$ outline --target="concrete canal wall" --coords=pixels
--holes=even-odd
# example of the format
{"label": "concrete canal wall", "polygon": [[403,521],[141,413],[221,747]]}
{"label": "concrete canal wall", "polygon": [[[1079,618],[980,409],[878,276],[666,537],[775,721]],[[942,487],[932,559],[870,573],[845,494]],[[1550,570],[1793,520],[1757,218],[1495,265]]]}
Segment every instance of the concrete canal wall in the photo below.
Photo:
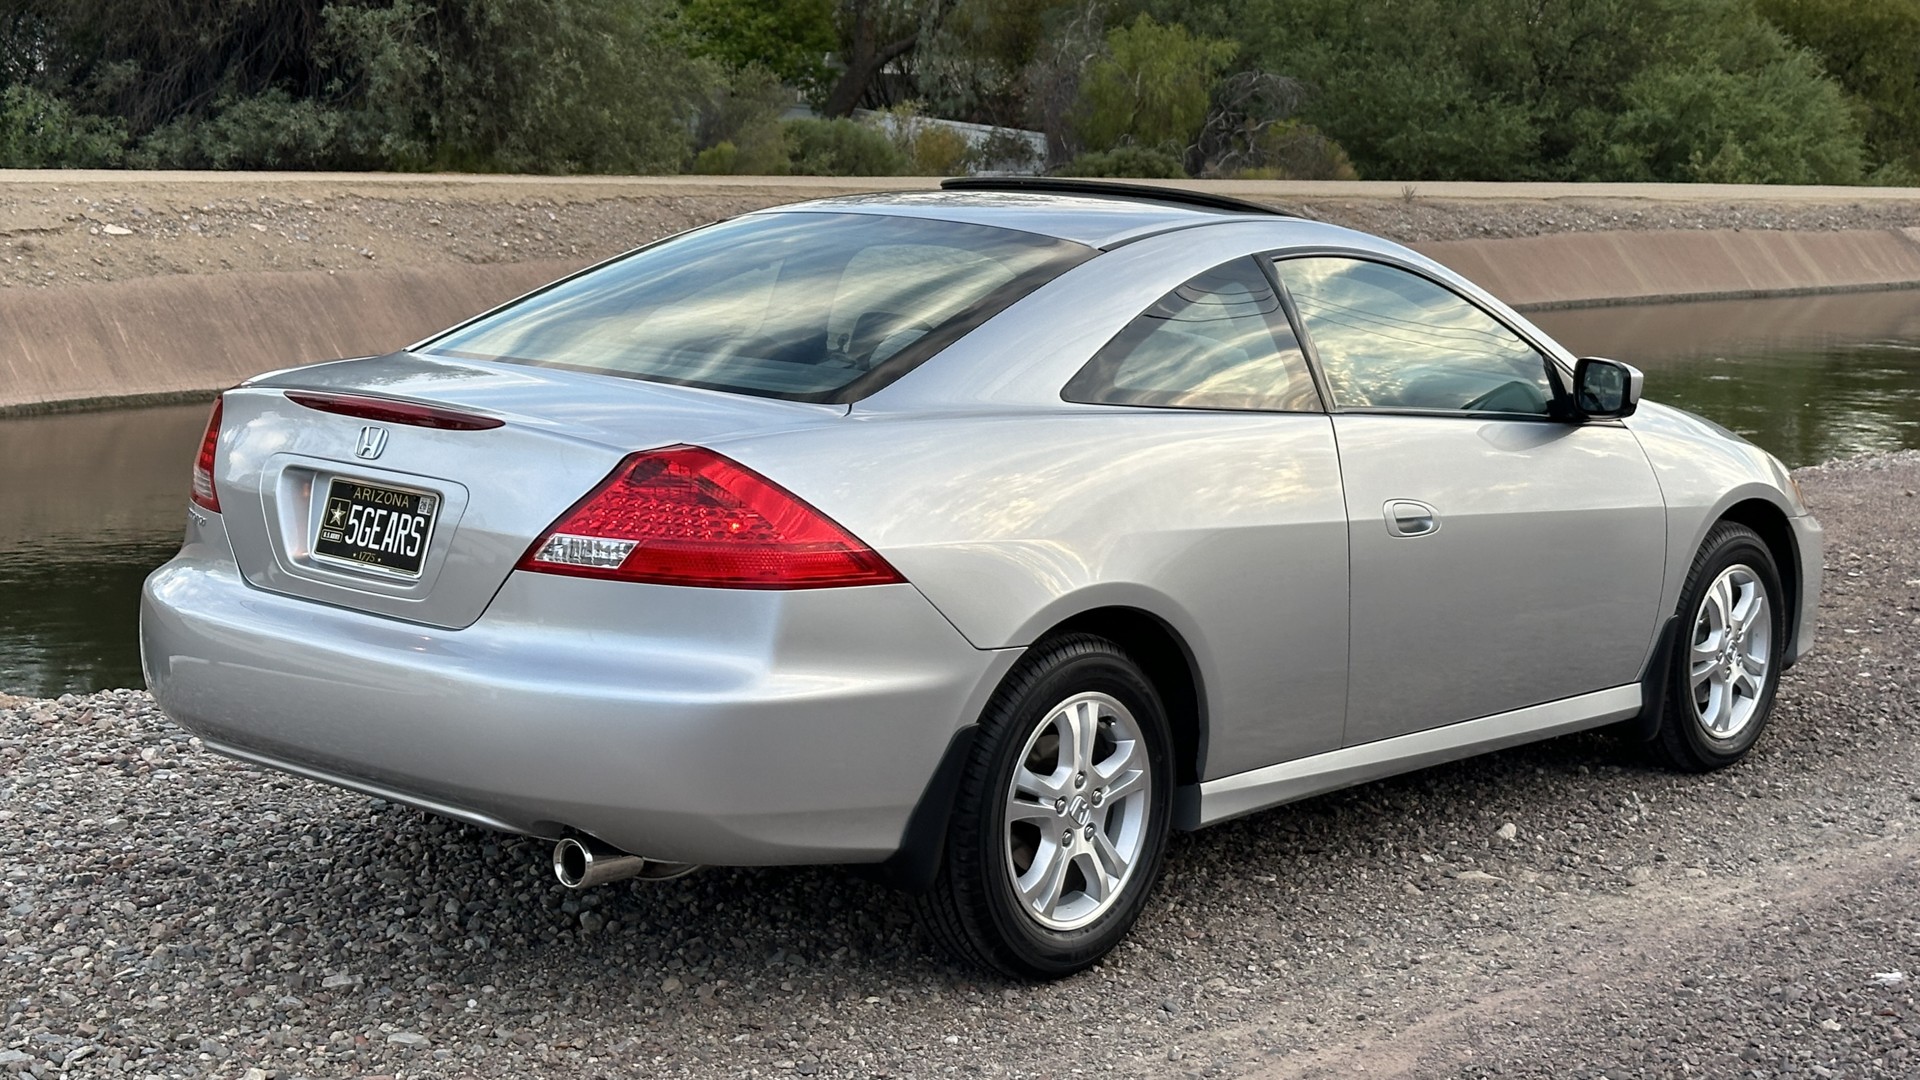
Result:
{"label": "concrete canal wall", "polygon": [[25,413],[203,398],[262,371],[314,361],[390,351],[530,290],[576,268],[572,263],[541,261],[498,265],[333,272],[308,271],[168,276],[91,285],[0,292],[0,412]]}
{"label": "concrete canal wall", "polygon": [[1727,299],[1896,288],[1920,285],[1920,228],[1814,232],[1741,230],[1631,231],[1567,233],[1534,237],[1418,243],[1412,245],[1522,310],[1697,299]]}
{"label": "concrete canal wall", "polygon": [[[929,180],[612,178],[316,177],[231,174],[0,174],[0,286],[0,415],[205,397],[264,369],[395,349],[617,250],[692,223],[760,206],[857,190],[928,187]],[[1193,183],[1197,186],[1401,238],[1523,309],[1920,287],[1920,190],[1546,185]],[[287,269],[280,252],[318,250],[323,239],[338,265],[311,254]]]}

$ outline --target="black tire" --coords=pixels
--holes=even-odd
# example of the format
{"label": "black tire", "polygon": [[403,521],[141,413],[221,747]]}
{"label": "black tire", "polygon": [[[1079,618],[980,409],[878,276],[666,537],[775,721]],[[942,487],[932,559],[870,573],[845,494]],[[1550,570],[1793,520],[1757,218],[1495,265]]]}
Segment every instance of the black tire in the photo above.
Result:
{"label": "black tire", "polygon": [[[949,827],[944,859],[931,889],[915,900],[916,912],[929,935],[958,959],[1021,979],[1057,979],[1094,965],[1120,942],[1139,916],[1160,873],[1171,816],[1174,763],[1168,723],[1159,696],[1137,665],[1110,640],[1076,633],[1037,644],[1004,680],[983,713],[979,733],[965,766]],[[1044,726],[1060,706],[1084,694],[1106,695],[1129,712],[1147,761],[1146,806],[1137,821],[1144,822],[1139,851],[1108,905],[1084,925],[1059,930],[1048,926],[1020,900],[1015,888],[1018,830],[1043,826],[1009,825],[1007,803],[1016,768],[1040,752],[1029,740],[1044,739]],[[1102,816],[1097,825],[1062,814],[1063,832],[1086,835],[1090,853],[1093,837],[1076,829],[1105,829],[1119,817]],[[1090,905],[1093,888],[1081,889]],[[1102,732],[1114,730],[1102,719]],[[1123,806],[1110,802],[1109,813]]]}
{"label": "black tire", "polygon": [[[1680,771],[1705,772],[1727,767],[1743,759],[1762,733],[1770,717],[1786,646],[1786,597],[1775,560],[1760,536],[1746,526],[1723,521],[1710,532],[1692,563],[1677,611],[1676,638],[1666,676],[1666,695],[1660,725],[1649,745],[1657,761]],[[1768,661],[1758,683],[1749,718],[1725,735],[1717,735],[1703,718],[1693,677],[1697,659],[1693,647],[1699,640],[1705,595],[1722,573],[1748,567],[1767,600]]]}

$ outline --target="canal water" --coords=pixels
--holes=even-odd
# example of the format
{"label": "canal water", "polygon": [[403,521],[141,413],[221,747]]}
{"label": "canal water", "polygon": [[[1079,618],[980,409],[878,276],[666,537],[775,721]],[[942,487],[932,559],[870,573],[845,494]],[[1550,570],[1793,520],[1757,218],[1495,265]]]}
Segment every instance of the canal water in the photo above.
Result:
{"label": "canal water", "polygon": [[[146,573],[172,555],[183,527],[190,462],[205,423],[206,405],[0,420],[0,692],[39,697],[142,684],[135,642],[138,588]],[[1576,353],[1613,356],[1644,368],[1647,397],[1694,410],[1742,434],[1796,466],[1867,452],[1920,447],[1920,291],[1801,298],[1598,308],[1537,314],[1535,321]]]}

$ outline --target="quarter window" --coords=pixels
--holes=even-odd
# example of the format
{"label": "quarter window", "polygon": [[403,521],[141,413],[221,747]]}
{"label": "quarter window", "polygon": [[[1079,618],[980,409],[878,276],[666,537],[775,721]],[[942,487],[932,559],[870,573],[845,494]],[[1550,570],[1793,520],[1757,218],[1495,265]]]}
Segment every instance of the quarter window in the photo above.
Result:
{"label": "quarter window", "polygon": [[1083,403],[1229,410],[1318,411],[1321,406],[1301,349],[1268,278],[1257,261],[1247,257],[1211,270],[1176,288],[1128,325],[1070,380],[1061,394],[1065,400]]}
{"label": "quarter window", "polygon": [[1484,310],[1424,277],[1384,264],[1349,258],[1311,257],[1278,261],[1277,269],[1293,299],[1338,407],[1547,414],[1554,396],[1544,356]]}

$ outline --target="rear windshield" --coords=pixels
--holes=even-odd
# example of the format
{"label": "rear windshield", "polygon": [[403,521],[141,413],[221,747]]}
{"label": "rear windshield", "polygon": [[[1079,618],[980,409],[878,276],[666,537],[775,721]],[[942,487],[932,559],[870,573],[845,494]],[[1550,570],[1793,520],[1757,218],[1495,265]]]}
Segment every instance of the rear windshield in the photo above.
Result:
{"label": "rear windshield", "polygon": [[1093,249],[1067,241],[994,227],[895,216],[797,212],[748,216],[669,239],[541,292],[423,345],[427,354],[565,368],[800,401],[846,403],[875,392],[1045,282],[1094,254]]}

